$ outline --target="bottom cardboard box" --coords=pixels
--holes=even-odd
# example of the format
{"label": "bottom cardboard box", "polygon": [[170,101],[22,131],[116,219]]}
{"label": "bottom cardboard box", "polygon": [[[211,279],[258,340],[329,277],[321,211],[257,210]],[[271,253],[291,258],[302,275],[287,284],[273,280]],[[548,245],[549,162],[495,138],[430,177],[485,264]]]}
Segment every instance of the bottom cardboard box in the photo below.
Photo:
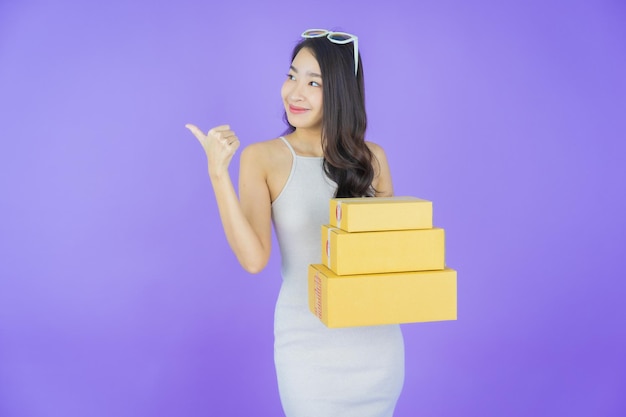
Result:
{"label": "bottom cardboard box", "polygon": [[308,278],[309,308],[327,327],[331,328],[453,320],[457,320],[457,272],[449,268],[432,271],[406,272],[339,276],[322,264],[309,265]]}

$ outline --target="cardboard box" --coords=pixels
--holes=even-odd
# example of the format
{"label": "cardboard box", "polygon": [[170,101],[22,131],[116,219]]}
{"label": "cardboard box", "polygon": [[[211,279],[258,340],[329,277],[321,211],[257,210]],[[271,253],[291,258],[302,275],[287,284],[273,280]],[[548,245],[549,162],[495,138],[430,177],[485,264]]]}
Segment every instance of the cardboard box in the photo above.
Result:
{"label": "cardboard box", "polygon": [[338,275],[363,274],[428,270],[442,270],[445,266],[444,255],[444,229],[438,228],[411,230],[366,232],[350,233],[324,224],[322,228],[322,263]]}
{"label": "cardboard box", "polygon": [[320,263],[308,266],[309,308],[326,326],[332,328],[452,320],[457,320],[457,272],[449,267],[443,270],[386,274],[375,274],[339,276]]}
{"label": "cardboard box", "polygon": [[432,202],[414,197],[405,197],[348,198],[330,199],[330,225],[349,232],[416,229],[425,229],[432,228],[433,211]]}

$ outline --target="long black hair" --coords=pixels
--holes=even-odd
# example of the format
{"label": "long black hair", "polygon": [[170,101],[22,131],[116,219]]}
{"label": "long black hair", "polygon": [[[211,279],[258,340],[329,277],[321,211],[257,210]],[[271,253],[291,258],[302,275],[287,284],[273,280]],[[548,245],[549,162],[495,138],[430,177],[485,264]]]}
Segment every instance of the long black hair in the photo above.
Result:
{"label": "long black hair", "polygon": [[[375,191],[372,185],[375,173],[373,166],[374,156],[365,142],[365,134],[367,122],[362,62],[360,58],[356,77],[354,71],[354,47],[352,43],[344,44],[336,44],[324,37],[302,39],[295,47],[291,56],[292,61],[301,49],[306,48],[314,55],[320,67],[323,82],[322,145],[324,156],[323,168],[327,176],[337,184],[336,198],[373,196]],[[284,119],[289,126],[286,133],[292,133],[296,128],[290,124],[285,114]]]}

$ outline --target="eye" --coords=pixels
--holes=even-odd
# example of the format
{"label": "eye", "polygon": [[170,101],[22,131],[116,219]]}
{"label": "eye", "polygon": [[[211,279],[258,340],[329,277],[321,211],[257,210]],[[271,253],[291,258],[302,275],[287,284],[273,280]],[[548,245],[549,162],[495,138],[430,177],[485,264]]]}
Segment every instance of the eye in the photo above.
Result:
{"label": "eye", "polygon": [[314,87],[321,87],[321,86],[318,82],[314,81],[311,81],[309,84]]}
{"label": "eye", "polygon": [[287,79],[293,81],[295,80],[295,75],[291,74],[287,74]]}

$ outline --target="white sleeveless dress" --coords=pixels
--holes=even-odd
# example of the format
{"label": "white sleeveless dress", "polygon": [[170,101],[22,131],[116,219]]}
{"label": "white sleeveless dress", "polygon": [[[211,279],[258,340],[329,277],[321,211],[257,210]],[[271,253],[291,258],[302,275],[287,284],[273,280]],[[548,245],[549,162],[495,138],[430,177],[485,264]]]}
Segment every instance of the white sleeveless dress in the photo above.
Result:
{"label": "white sleeveless dress", "polygon": [[333,196],[336,186],[323,172],[323,158],[298,156],[285,138],[281,138],[293,155],[292,169],[286,184],[272,205],[272,216],[282,257],[282,283],[276,306],[274,327],[275,337],[274,352],[279,392],[286,417],[391,417],[404,382],[404,343],[399,325],[328,329],[309,311],[307,293],[307,273],[309,264],[321,262],[321,225],[329,223],[329,201]]}

